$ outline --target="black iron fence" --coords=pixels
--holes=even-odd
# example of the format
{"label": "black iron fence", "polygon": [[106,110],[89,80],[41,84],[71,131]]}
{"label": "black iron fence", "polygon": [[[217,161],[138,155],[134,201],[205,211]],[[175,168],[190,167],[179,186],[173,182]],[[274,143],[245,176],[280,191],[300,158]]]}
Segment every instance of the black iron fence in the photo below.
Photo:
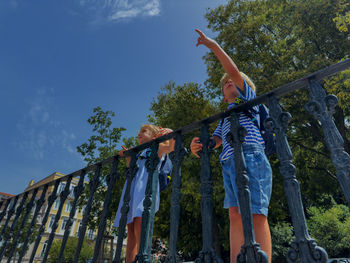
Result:
{"label": "black iron fence", "polygon": [[[231,109],[190,124],[155,140],[138,146],[126,152],[131,158],[130,168],[126,172],[126,186],[116,246],[108,252],[113,253],[112,262],[120,262],[125,234],[126,223],[129,206],[131,183],[137,171],[136,162],[138,152],[150,147],[153,151],[147,169],[149,176],[145,196],[140,248],[135,262],[150,262],[151,243],[153,232],[155,195],[159,177],[157,167],[159,160],[157,153],[159,143],[174,137],[176,143],[172,159],[174,166],[171,198],[169,251],[167,257],[167,262],[177,262],[177,245],[180,211],[181,165],[184,159],[183,135],[200,128],[200,140],[204,146],[201,155],[201,202],[203,247],[197,258],[197,262],[222,262],[213,249],[213,208],[210,154],[212,145],[209,132],[209,124],[228,117],[231,123],[231,143],[235,150],[234,155],[237,173],[237,183],[239,191],[239,201],[242,215],[245,241],[240,254],[242,262],[267,262],[267,257],[256,242],[254,238],[250,201],[249,182],[242,153],[242,143],[244,136],[238,120],[239,112],[264,102],[270,110],[270,117],[265,122],[265,126],[275,133],[276,139],[277,154],[280,164],[280,172],[284,179],[284,188],[294,229],[295,238],[286,257],[289,262],[327,262],[327,253],[309,236],[304,213],[299,184],[296,175],[296,169],[292,162],[292,155],[286,135],[291,116],[288,112],[284,112],[278,103],[280,97],[299,89],[308,88],[310,100],[305,106],[307,112],[315,117],[322,127],[325,141],[337,171],[337,178],[347,201],[350,205],[350,156],[345,152],[342,138],[333,120],[332,114],[338,101],[335,95],[327,95],[322,86],[323,79],[350,67],[350,60],[346,60],[262,95],[246,103],[238,105]],[[61,243],[56,262],[62,262],[68,238],[73,233],[78,239],[73,262],[82,262],[81,253],[85,238],[92,239],[94,250],[88,262],[106,262],[101,255],[104,248],[105,233],[110,204],[113,198],[112,191],[120,176],[118,171],[119,157],[115,156],[65,176],[52,177],[47,183],[45,181],[12,198],[0,202],[1,211],[0,216],[0,262],[47,262],[57,231],[61,231]],[[94,197],[101,182],[101,171],[107,166],[113,166],[105,179],[105,196],[99,215],[99,224],[96,231],[88,228]],[[89,188],[89,195],[82,210],[78,210],[78,201],[84,190],[84,186]],[[92,174],[87,181],[86,174]],[[41,241],[46,234],[46,242]]]}

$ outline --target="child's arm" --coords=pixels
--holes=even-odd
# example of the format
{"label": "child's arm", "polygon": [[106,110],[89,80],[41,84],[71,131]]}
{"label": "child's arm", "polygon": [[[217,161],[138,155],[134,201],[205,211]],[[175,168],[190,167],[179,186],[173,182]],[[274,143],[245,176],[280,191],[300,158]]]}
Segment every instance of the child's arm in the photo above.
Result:
{"label": "child's arm", "polygon": [[[123,146],[122,145],[123,150],[120,150],[118,153],[118,155],[122,157],[124,156],[124,152],[128,150],[128,149]],[[126,156],[126,163],[127,167],[129,167],[131,159],[131,158],[130,156]]]}
{"label": "child's arm", "polygon": [[[171,140],[168,140],[159,144],[158,153],[159,157],[161,158],[163,154],[167,154],[173,151],[174,149],[175,144],[175,140],[173,139],[169,139]],[[165,135],[172,132],[174,131],[168,128],[162,128],[160,129],[161,135],[159,136]]]}
{"label": "child's arm", "polygon": [[[199,137],[194,137],[191,143],[190,147],[191,151],[196,157],[200,158],[199,154],[198,156],[198,151],[202,150],[203,146],[200,141]],[[214,148],[215,148],[219,147],[222,143],[222,140],[217,136],[216,136],[211,137],[215,140],[216,144]]]}
{"label": "child's arm", "polygon": [[236,65],[233,61],[222,48],[218,45],[216,41],[208,37],[202,32],[198,29],[194,30],[199,34],[198,41],[196,45],[197,46],[202,44],[212,50],[212,51],[218,59],[223,67],[225,71],[230,77],[232,81],[234,81],[238,88],[243,92],[244,92],[244,83],[239,70]]}

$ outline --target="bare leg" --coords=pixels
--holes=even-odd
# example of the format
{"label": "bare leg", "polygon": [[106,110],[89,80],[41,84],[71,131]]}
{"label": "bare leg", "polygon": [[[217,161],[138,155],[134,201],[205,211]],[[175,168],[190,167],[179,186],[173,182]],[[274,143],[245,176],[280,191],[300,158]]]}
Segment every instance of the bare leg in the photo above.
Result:
{"label": "bare leg", "polygon": [[230,263],[236,263],[236,258],[239,253],[244,242],[243,233],[243,228],[241,218],[241,216],[238,211],[238,207],[230,207],[229,209],[230,229]]}
{"label": "bare leg", "polygon": [[142,218],[140,217],[135,217],[133,222],[127,225],[128,227],[128,235],[126,253],[126,263],[131,263],[134,261],[139,249],[140,242],[141,226]]}
{"label": "bare leg", "polygon": [[127,243],[126,252],[126,263],[131,263],[133,260],[135,256],[132,255],[134,255],[135,245],[134,227],[134,226],[134,221],[127,225],[128,231]]}
{"label": "bare leg", "polygon": [[253,219],[255,238],[258,244],[259,243],[262,250],[267,253],[268,259],[270,263],[271,261],[272,248],[271,245],[271,236],[268,221],[266,216],[261,214],[253,214]]}
{"label": "bare leg", "polygon": [[[230,263],[236,263],[236,259],[238,254],[240,253],[241,247],[244,243],[243,228],[242,223],[241,216],[238,211],[238,207],[229,207],[230,229]],[[254,232],[256,240],[260,245],[262,250],[266,251],[270,263],[271,261],[271,238],[270,231],[268,223],[266,216],[259,214],[253,214],[253,220]]]}

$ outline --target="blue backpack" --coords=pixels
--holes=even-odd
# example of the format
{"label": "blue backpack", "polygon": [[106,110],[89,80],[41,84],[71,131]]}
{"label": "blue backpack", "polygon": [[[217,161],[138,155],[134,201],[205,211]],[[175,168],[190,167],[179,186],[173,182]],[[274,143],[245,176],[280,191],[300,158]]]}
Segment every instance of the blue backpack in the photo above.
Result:
{"label": "blue backpack", "polygon": [[[171,179],[171,175],[173,167],[172,163],[168,155],[165,155],[165,158],[162,160],[161,161],[159,172],[159,185],[160,191],[162,191],[166,190]],[[146,152],[146,157],[144,156],[139,155],[138,158],[143,158],[147,159],[150,155],[151,154],[151,150],[149,148]]]}
{"label": "blue backpack", "polygon": [[[265,144],[265,153],[268,157],[276,152],[276,141],[275,134],[271,132],[264,127],[264,121],[268,118],[270,117],[269,114],[268,110],[266,106],[260,103],[258,112],[251,108],[252,109],[242,111],[242,113],[246,115],[249,119],[250,118],[253,123],[259,130],[261,134]],[[259,116],[259,123],[258,121],[253,115],[253,113]],[[223,121],[221,119],[220,125],[222,125]]]}
{"label": "blue backpack", "polygon": [[171,175],[173,167],[172,163],[168,155],[165,155],[165,157],[161,164],[159,174],[159,183],[160,191],[163,191],[167,189],[169,182],[171,179]]}

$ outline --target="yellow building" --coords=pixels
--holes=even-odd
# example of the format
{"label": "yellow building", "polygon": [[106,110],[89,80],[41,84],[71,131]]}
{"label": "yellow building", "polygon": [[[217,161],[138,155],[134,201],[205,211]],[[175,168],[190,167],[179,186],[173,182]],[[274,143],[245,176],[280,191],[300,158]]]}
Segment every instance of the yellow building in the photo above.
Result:
{"label": "yellow building", "polygon": [[[60,205],[60,201],[58,197],[52,206],[50,210],[49,216],[45,226],[45,230],[43,234],[39,245],[35,255],[34,262],[42,262],[42,261],[50,234],[52,229],[51,228],[53,224]],[[63,206],[60,218],[58,222],[58,226],[55,233],[55,239],[62,239],[64,234],[66,224],[68,220],[74,198],[74,188],[78,185],[79,177],[73,178],[70,187],[70,193],[65,202]],[[69,237],[78,237],[79,230],[81,226],[84,211],[84,207],[82,210],[77,209],[73,218],[73,223],[71,227],[70,233]],[[50,182],[66,175],[56,172],[36,183],[32,180],[24,191],[28,191],[32,189]],[[37,225],[40,226],[46,211],[47,207],[47,202],[42,206],[42,207],[37,218]],[[94,240],[97,231],[88,228],[85,235],[87,239]],[[29,248],[23,261],[23,262],[27,262],[31,255],[33,249],[34,243],[32,243]],[[48,187],[45,200],[47,201],[53,190],[54,189],[54,185]],[[61,193],[64,189],[66,185],[66,182],[61,182],[58,188],[57,194]],[[42,191],[40,190],[37,194],[37,200],[41,195]]]}

